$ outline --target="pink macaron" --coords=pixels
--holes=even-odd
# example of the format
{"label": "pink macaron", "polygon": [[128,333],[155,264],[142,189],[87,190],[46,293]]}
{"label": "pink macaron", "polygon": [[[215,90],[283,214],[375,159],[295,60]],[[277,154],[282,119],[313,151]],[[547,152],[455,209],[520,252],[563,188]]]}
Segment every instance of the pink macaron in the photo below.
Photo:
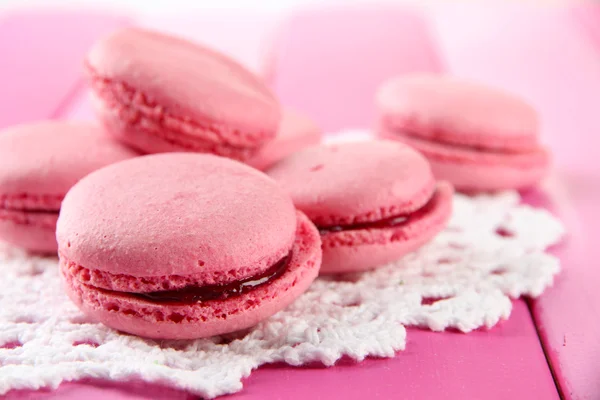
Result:
{"label": "pink macaron", "polygon": [[236,62],[213,50],[184,40],[137,28],[127,28],[113,33],[97,42],[87,56],[86,63],[87,74],[92,87],[94,105],[100,119],[117,138],[146,153],[184,151],[212,153],[241,160],[249,159],[266,143],[276,135],[281,113],[278,101],[261,80]]}
{"label": "pink macaron", "polygon": [[260,149],[258,153],[250,159],[245,162],[258,169],[263,170],[269,167],[278,161],[301,149],[315,145],[320,143],[322,138],[322,131],[314,122],[305,115],[289,109],[284,109],[278,132],[275,138]]}
{"label": "pink macaron", "polygon": [[235,161],[206,154],[174,153],[146,156],[113,165],[91,174],[72,188],[65,198],[57,226],[60,266],[69,296],[83,311],[109,327],[141,336],[165,339],[185,339],[206,337],[249,328],[285,307],[306,290],[318,274],[321,261],[320,237],[317,230],[305,215],[296,211],[290,198],[273,180],[257,170]]}
{"label": "pink macaron", "polygon": [[499,90],[449,77],[422,74],[395,78],[383,84],[377,95],[377,103],[379,111],[378,132],[381,137],[401,141],[415,148],[428,158],[436,178],[449,181],[458,189],[470,191],[483,191],[524,188],[535,184],[545,176],[549,168],[549,153],[538,141],[538,118],[534,109],[522,99]]}
{"label": "pink macaron", "polygon": [[436,182],[426,159],[408,146],[392,141],[367,141],[363,142],[343,143],[309,148],[296,153],[276,164],[267,171],[291,196],[297,208],[302,211],[313,221],[320,231],[323,249],[322,273],[332,273],[358,271],[374,268],[398,259],[419,247],[431,239],[444,228],[450,216],[453,190],[451,185],[445,182]]}
{"label": "pink macaron", "polygon": [[133,157],[138,154],[105,134],[99,127],[90,124],[47,121],[7,128],[0,135],[0,239],[33,252],[49,253],[56,252],[55,227],[63,197],[74,184],[89,173],[104,166]]}

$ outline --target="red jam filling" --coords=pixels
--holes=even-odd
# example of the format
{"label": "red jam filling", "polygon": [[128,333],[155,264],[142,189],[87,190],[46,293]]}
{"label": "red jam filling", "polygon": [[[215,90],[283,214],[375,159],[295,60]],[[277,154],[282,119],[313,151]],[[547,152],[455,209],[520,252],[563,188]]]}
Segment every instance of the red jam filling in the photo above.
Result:
{"label": "red jam filling", "polygon": [[160,291],[145,293],[128,293],[134,296],[145,300],[157,303],[176,303],[191,304],[199,302],[214,300],[223,300],[232,297],[239,296],[270,282],[283,275],[287,268],[291,259],[291,252],[264,272],[242,280],[224,284],[218,284],[202,286],[191,286],[169,291]]}
{"label": "red jam filling", "polygon": [[49,215],[58,214],[59,212],[58,210],[54,211],[53,210],[33,209],[22,209],[12,208],[0,207],[0,211],[11,212],[18,212],[35,215]]}
{"label": "red jam filling", "polygon": [[323,235],[336,232],[369,229],[381,229],[397,227],[405,225],[416,219],[417,219],[432,211],[435,206],[435,199],[437,195],[437,192],[434,193],[427,203],[419,209],[410,213],[401,214],[380,220],[371,222],[360,223],[345,225],[339,225],[322,227],[318,227],[320,234]]}

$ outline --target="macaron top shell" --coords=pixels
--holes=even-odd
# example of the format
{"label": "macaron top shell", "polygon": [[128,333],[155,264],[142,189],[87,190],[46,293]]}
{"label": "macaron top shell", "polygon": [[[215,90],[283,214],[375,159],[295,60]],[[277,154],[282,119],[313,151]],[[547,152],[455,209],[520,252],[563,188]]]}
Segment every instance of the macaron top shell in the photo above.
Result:
{"label": "macaron top shell", "polygon": [[304,212],[316,225],[320,227],[377,221],[392,216],[411,212],[423,206],[429,199],[435,189],[435,182],[428,163],[425,158],[409,147],[398,142],[386,141],[366,141],[364,142],[342,143],[308,148],[296,153],[276,164],[267,171],[291,196],[297,208]]}
{"label": "macaron top shell", "polygon": [[538,118],[534,109],[522,99],[494,88],[463,81],[452,77],[421,74],[394,78],[383,84],[377,94],[377,102],[381,120],[380,129],[394,130],[401,134],[412,135],[427,139],[454,145],[473,147],[491,151],[514,152],[530,151],[538,148]]}
{"label": "macaron top shell", "polygon": [[[166,35],[137,28],[127,28],[115,32],[97,42],[89,53],[86,62],[91,79],[101,79],[115,84],[127,96],[150,114],[167,115],[172,121],[180,118],[182,122],[199,124],[208,130],[219,131],[227,129],[227,135],[221,139],[233,145],[246,145],[265,140],[275,135],[280,120],[280,110],[277,100],[262,81],[236,62],[221,54],[200,45]],[[188,134],[195,134],[192,129]]]}
{"label": "macaron top shell", "polygon": [[106,165],[133,157],[139,154],[110,138],[97,126],[85,123],[46,121],[37,123],[15,126],[7,129],[0,133],[0,198],[10,206],[16,207],[58,210],[62,198],[75,183],[89,173]]}
{"label": "macaron top shell", "polygon": [[192,280],[198,285],[228,282],[250,277],[266,270],[289,253],[295,237],[296,214],[292,201],[272,180],[260,172],[235,161],[210,155],[182,153],[170,153],[140,157],[104,168],[91,174],[74,186],[65,198],[57,226],[57,237],[61,258],[91,270],[131,277],[197,276]]}

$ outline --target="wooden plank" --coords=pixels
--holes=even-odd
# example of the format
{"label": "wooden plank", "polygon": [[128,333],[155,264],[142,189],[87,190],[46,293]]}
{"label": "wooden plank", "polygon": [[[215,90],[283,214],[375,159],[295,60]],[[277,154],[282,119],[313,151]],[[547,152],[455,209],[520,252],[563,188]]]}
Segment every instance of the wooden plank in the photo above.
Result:
{"label": "wooden plank", "polygon": [[74,94],[81,83],[82,60],[93,41],[99,36],[124,23],[124,19],[97,14],[81,13],[70,14],[54,13],[28,13],[9,14],[0,17],[0,84],[1,89],[0,128],[15,124],[33,120],[51,118],[60,114],[62,108]]}
{"label": "wooden plank", "polygon": [[37,391],[26,390],[9,392],[1,399],[6,400],[47,400],[51,399],[72,400],[158,400],[194,400],[198,397],[183,391],[163,386],[150,384],[142,381],[128,382],[109,382],[97,380],[86,380],[81,382],[61,384],[57,390],[50,390],[44,389]]}
{"label": "wooden plank", "polygon": [[252,374],[245,384],[245,391],[227,398],[238,400],[313,399],[345,399],[349,400],[382,399],[478,399],[495,400],[518,399],[557,399],[558,396],[545,362],[528,309],[522,300],[514,303],[514,309],[510,319],[489,331],[480,331],[467,334],[455,333],[439,333],[409,329],[407,349],[392,359],[370,359],[358,364],[346,363],[330,368],[309,367],[305,368],[280,367],[262,368]]}
{"label": "wooden plank", "polygon": [[[599,220],[600,188],[597,149],[600,144],[598,114],[600,99],[600,35],[600,9],[595,6],[574,11],[544,9],[496,10],[493,14],[484,10],[446,9],[434,16],[440,40],[448,55],[448,63],[454,72],[513,90],[527,98],[538,108],[542,118],[544,139],[554,149],[555,176],[546,183],[545,193],[529,193],[527,198],[539,204],[552,207],[565,222],[568,232],[567,242],[556,248],[555,252],[562,260],[563,270],[554,287],[531,305],[544,347],[563,396],[567,399],[600,399],[600,292],[597,287],[600,280],[600,270],[596,265],[600,252],[594,242],[600,235],[600,229],[595,222]],[[478,19],[469,18],[469,13],[477,13]],[[475,36],[478,40],[464,40]]]}

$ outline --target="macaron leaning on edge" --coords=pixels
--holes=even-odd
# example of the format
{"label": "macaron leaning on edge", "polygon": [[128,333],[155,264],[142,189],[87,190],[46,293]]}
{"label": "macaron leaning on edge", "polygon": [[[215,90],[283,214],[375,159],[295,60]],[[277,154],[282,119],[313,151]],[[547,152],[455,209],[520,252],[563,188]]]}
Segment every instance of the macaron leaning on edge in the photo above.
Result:
{"label": "macaron leaning on edge", "polygon": [[57,249],[55,234],[56,223],[63,198],[69,189],[79,180],[91,172],[104,166],[139,155],[104,133],[100,127],[85,123],[45,121],[11,127],[0,133],[0,239],[33,252],[46,253],[54,253]]}
{"label": "macaron leaning on edge", "polygon": [[306,116],[290,109],[284,109],[278,132],[275,138],[260,149],[257,154],[250,159],[246,161],[247,164],[261,170],[268,168],[276,162],[301,149],[315,145],[320,143],[322,138],[322,131],[313,121]]}
{"label": "macaron leaning on edge", "polygon": [[426,159],[408,146],[392,141],[365,141],[363,142],[341,143],[308,148],[296,153],[276,164],[267,171],[291,196],[297,208],[305,213],[319,229],[323,245],[323,256],[322,273],[335,273],[367,270],[389,263],[418,248],[431,239],[444,228],[450,216],[453,190],[448,182],[436,182]]}
{"label": "macaron leaning on edge", "polygon": [[458,190],[481,191],[524,188],[535,184],[545,176],[549,168],[550,158],[548,151],[538,141],[539,126],[538,118],[534,109],[522,99],[503,91],[451,77],[421,74],[394,78],[383,84],[377,94],[377,104],[379,112],[378,133],[381,137],[401,141],[415,148],[427,157],[437,178],[450,181]]}
{"label": "macaron leaning on edge", "polygon": [[321,261],[321,245],[318,231],[305,215],[296,211],[291,200],[275,182],[257,170],[226,158],[200,154],[174,153],[140,157],[99,170],[79,182],[66,196],[57,226],[60,266],[69,296],[83,311],[110,327],[141,336],[164,339],[186,339],[206,337],[249,328],[285,307],[306,290],[318,274]]}
{"label": "macaron leaning on edge", "polygon": [[117,138],[146,153],[184,151],[212,153],[240,160],[246,160],[253,156],[260,147],[275,137],[281,116],[280,106],[272,93],[260,79],[233,60],[213,50],[185,40],[138,28],[126,28],[112,33],[97,42],[90,51],[85,62],[87,75],[92,87],[92,100],[99,118]]}

